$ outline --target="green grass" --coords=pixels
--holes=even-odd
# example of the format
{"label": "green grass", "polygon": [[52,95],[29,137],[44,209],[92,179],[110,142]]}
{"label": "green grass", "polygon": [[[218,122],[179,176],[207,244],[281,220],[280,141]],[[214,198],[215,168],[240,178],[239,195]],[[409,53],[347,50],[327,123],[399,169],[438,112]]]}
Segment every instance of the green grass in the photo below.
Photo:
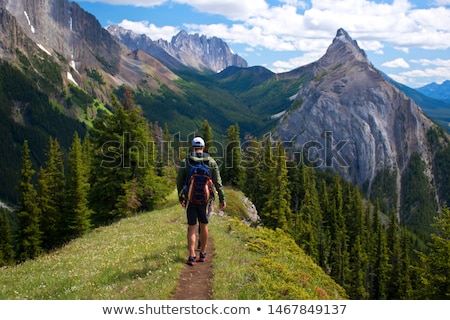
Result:
{"label": "green grass", "polygon": [[[186,250],[186,229],[184,212],[177,202],[176,195],[172,193],[164,208],[125,219],[113,225],[96,229],[81,238],[75,240],[58,250],[22,264],[0,269],[0,299],[40,299],[44,300],[77,299],[149,299],[153,300],[170,299],[175,291],[180,271],[185,266]],[[215,253],[213,262],[213,298],[218,300],[227,299],[340,299],[346,298],[345,292],[327,276],[282,231],[275,231],[259,228],[251,228],[242,223],[237,218],[214,215],[211,220],[210,229],[215,245]],[[227,214],[241,216],[245,207],[240,200],[241,193],[227,189],[228,203]]]}

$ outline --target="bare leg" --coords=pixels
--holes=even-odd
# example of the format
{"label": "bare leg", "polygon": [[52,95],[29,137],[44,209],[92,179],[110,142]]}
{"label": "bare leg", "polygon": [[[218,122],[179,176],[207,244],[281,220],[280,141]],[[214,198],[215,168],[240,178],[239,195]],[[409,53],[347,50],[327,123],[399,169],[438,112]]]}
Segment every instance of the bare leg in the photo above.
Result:
{"label": "bare leg", "polygon": [[209,233],[208,226],[207,224],[200,223],[200,228],[201,230],[200,235],[201,249],[201,253],[205,253],[206,251],[206,247]]}
{"label": "bare leg", "polygon": [[196,235],[197,229],[197,225],[189,225],[188,228],[187,238],[188,242],[188,247],[189,255],[194,257],[196,256],[195,251]]}

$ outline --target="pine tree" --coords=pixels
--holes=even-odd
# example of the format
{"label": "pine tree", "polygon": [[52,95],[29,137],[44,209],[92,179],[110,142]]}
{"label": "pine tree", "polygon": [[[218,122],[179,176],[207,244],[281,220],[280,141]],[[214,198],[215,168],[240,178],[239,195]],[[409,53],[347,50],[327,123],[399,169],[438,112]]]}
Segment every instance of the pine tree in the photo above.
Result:
{"label": "pine tree", "polygon": [[207,120],[204,120],[201,127],[202,136],[205,142],[205,151],[209,153],[212,157],[217,155],[217,146],[214,145],[214,138],[213,131]]}
{"label": "pine tree", "polygon": [[163,130],[163,144],[160,150],[161,156],[160,155],[161,161],[161,165],[163,166],[160,176],[165,176],[169,178],[175,178],[176,174],[175,166],[175,162],[173,146],[173,140],[168,126],[165,122]]}
{"label": "pine tree", "polygon": [[398,221],[396,212],[392,212],[387,230],[387,240],[389,252],[389,266],[390,268],[388,276],[390,285],[387,289],[387,299],[393,300],[394,299],[400,299],[401,297],[399,291],[401,284],[402,279],[401,274],[404,271],[401,269],[402,263],[401,259],[402,257],[401,246],[400,242]]}
{"label": "pine tree", "polygon": [[248,136],[245,141],[242,147],[242,166],[244,170],[244,182],[242,187],[242,191],[248,196],[256,207],[257,209],[262,208],[262,204],[264,203],[264,196],[261,191],[262,167],[263,169],[262,163],[263,165],[262,156],[263,152],[262,145],[256,138]]}
{"label": "pine tree", "polygon": [[227,131],[227,135],[225,153],[225,166],[223,171],[222,178],[224,183],[230,185],[240,188],[242,187],[244,177],[243,168],[241,165],[242,159],[240,137],[239,127],[237,124],[229,127]]}
{"label": "pine tree", "polygon": [[288,190],[287,169],[286,165],[287,163],[283,145],[278,141],[276,145],[273,149],[270,142],[266,146],[264,163],[266,167],[261,174],[262,178],[261,185],[265,197],[265,201],[262,207],[261,214],[261,218],[265,226],[274,229],[279,228],[284,230],[288,230],[288,222],[291,218],[290,203],[290,194]]}
{"label": "pine tree", "polygon": [[41,211],[40,226],[42,233],[42,246],[44,250],[49,250],[62,244],[65,231],[65,223],[63,214],[64,210],[64,168],[63,155],[57,140],[50,137],[47,155],[47,160],[44,167],[39,169],[38,180],[37,199],[39,207]]}
{"label": "pine tree", "polygon": [[322,214],[319,201],[319,197],[317,191],[314,170],[313,168],[305,168],[303,171],[303,184],[304,196],[301,203],[301,206],[298,218],[299,220],[297,234],[294,236],[298,238],[297,243],[304,249],[306,253],[312,257],[315,262],[319,262],[319,255],[321,239],[323,237],[322,220]]}
{"label": "pine tree", "polygon": [[398,291],[399,295],[399,299],[409,300],[413,299],[413,289],[411,275],[411,267],[413,264],[413,258],[411,252],[410,238],[405,230],[402,230],[400,237],[401,247],[400,269],[399,280],[400,278]]}
{"label": "pine tree", "polygon": [[367,292],[365,283],[366,277],[365,272],[367,264],[367,260],[359,235],[357,235],[351,250],[350,261],[348,280],[345,287],[346,291],[351,299],[367,299],[369,296],[368,292]]}
{"label": "pine tree", "polygon": [[427,299],[437,299],[448,300],[450,297],[450,210],[448,207],[444,207],[435,218],[435,222],[433,225],[435,228],[436,232],[431,235],[431,242],[429,245],[431,252],[427,255],[422,253],[420,256],[422,263],[422,279],[423,287],[421,290],[422,298]]}
{"label": "pine tree", "polygon": [[40,211],[36,199],[38,195],[32,182],[35,171],[32,167],[32,163],[27,139],[23,144],[22,164],[21,175],[19,183],[19,200],[18,207],[16,212],[19,225],[16,237],[17,253],[16,261],[22,262],[28,259],[32,259],[39,255],[42,251],[41,244],[41,238],[42,234],[39,227]]}
{"label": "pine tree", "polygon": [[8,218],[6,210],[0,209],[0,267],[12,264],[14,260],[14,252],[12,242],[12,237],[9,218]]}
{"label": "pine tree", "polygon": [[88,196],[89,192],[88,175],[89,173],[88,168],[83,161],[83,147],[77,132],[74,132],[73,141],[69,153],[67,164],[66,189],[67,193],[66,200],[66,221],[68,230],[68,234],[66,236],[66,240],[80,236],[87,232],[91,226],[90,221],[90,215],[92,214],[92,210],[88,207]]}
{"label": "pine tree", "polygon": [[323,178],[321,181],[319,195],[319,200],[322,213],[322,229],[321,236],[319,239],[319,260],[318,264],[325,270],[328,270],[328,258],[330,254],[330,233],[329,226],[331,210],[331,206],[329,197],[327,183]]}
{"label": "pine tree", "polygon": [[330,275],[340,284],[344,286],[346,282],[346,278],[349,273],[349,263],[348,240],[347,230],[343,213],[344,204],[341,178],[337,175],[336,175],[333,183],[331,195],[331,207],[332,212],[330,216],[330,236],[331,240],[329,261]]}
{"label": "pine tree", "polygon": [[[155,171],[156,163],[156,151],[154,145],[152,127],[142,115],[142,110],[133,103],[129,95],[126,99],[127,110],[123,108],[117,101],[117,97],[111,96],[115,112],[111,115],[107,115],[102,119],[95,121],[93,131],[93,143],[94,149],[92,169],[89,182],[91,186],[89,197],[91,207],[94,211],[92,215],[92,220],[95,225],[108,223],[126,216],[133,212],[141,210],[150,210],[154,208],[155,204],[162,200],[167,193],[167,179],[157,176]],[[128,196],[137,196],[141,205],[137,210],[126,206]],[[131,195],[135,185],[131,182],[136,179],[137,186],[136,193]]]}
{"label": "pine tree", "polygon": [[389,251],[387,245],[386,237],[386,233],[381,223],[381,219],[379,215],[379,206],[374,212],[373,222],[374,240],[374,247],[372,259],[373,259],[372,278],[370,291],[370,299],[379,300],[383,300],[387,298],[388,283],[389,261]]}

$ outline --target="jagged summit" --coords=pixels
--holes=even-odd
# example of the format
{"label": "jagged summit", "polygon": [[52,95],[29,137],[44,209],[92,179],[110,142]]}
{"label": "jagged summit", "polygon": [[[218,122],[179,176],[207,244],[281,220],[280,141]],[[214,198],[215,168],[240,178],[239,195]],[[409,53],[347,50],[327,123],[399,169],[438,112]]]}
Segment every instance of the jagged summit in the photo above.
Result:
{"label": "jagged summit", "polygon": [[[427,146],[427,130],[434,124],[422,112],[418,106],[402,92],[383,78],[382,73],[371,65],[365,54],[343,29],[339,29],[335,38],[324,56],[312,64],[313,78],[301,87],[296,96],[295,108],[290,110],[282,117],[276,130],[276,135],[284,141],[293,141],[299,149],[313,143],[318,158],[311,157],[319,167],[338,172],[346,179],[364,188],[370,193],[374,181],[384,172],[391,172],[400,194],[402,176],[413,153],[419,154],[427,167],[431,167],[430,160],[432,156]],[[323,146],[322,150],[317,146]]]}
{"label": "jagged summit", "polygon": [[190,67],[201,70],[208,70],[216,72],[221,71],[230,66],[245,67],[249,66],[243,58],[238,55],[233,53],[226,43],[222,39],[215,37],[210,38],[204,35],[194,34],[190,34],[183,30],[171,38],[171,42],[161,39],[153,40],[146,35],[140,35],[116,25],[112,25],[107,28],[108,31],[131,50],[140,49],[152,55],[161,60],[165,64],[177,69],[181,66]]}
{"label": "jagged summit", "polygon": [[330,65],[338,63],[344,63],[356,60],[365,63],[371,64],[367,57],[366,53],[359,47],[356,41],[352,39],[349,35],[344,29],[340,28],[337,33],[332,43],[327,50],[326,54],[317,62],[325,68],[326,68]]}

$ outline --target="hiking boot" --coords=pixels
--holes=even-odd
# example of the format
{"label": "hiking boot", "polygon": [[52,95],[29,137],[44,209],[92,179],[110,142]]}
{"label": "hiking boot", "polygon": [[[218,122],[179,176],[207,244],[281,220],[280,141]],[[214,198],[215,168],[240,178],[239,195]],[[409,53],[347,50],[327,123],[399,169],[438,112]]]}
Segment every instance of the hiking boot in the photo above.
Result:
{"label": "hiking boot", "polygon": [[189,256],[188,261],[186,263],[191,266],[194,266],[196,262],[196,257],[194,256]]}
{"label": "hiking boot", "polygon": [[207,254],[206,252],[204,253],[200,253],[200,258],[199,256],[198,262],[204,262],[206,259]]}

